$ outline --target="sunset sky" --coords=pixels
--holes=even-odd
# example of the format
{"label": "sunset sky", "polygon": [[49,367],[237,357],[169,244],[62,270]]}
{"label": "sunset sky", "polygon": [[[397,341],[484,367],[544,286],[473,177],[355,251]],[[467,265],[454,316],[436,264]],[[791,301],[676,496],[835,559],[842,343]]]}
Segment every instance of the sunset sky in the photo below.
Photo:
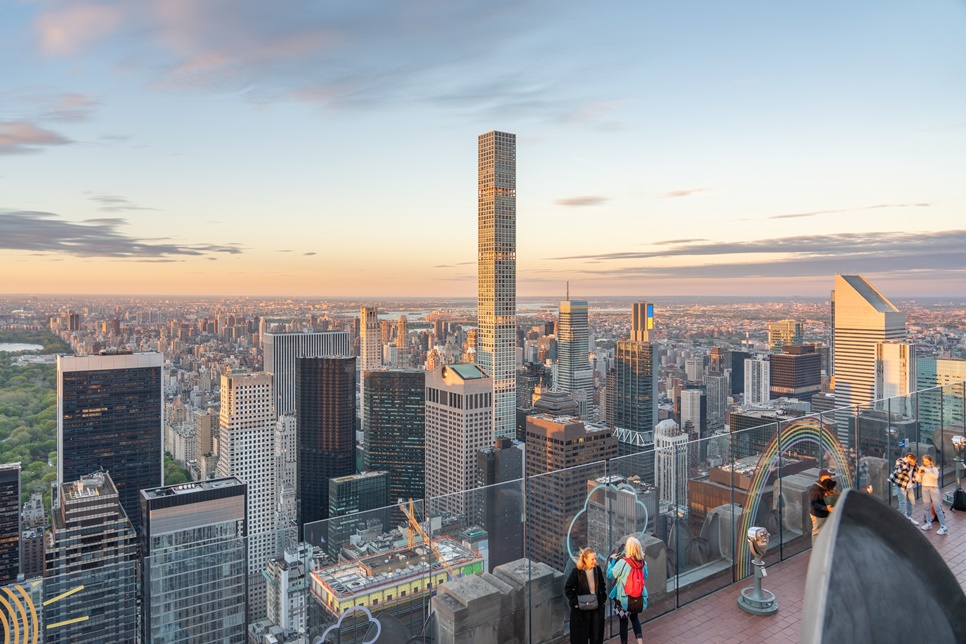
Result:
{"label": "sunset sky", "polygon": [[562,294],[566,279],[579,295],[827,295],[835,272],[864,274],[888,295],[966,295],[966,13],[965,1],[664,2],[635,0],[604,2],[497,0],[481,2],[178,0],[10,1],[0,4],[0,292],[353,296],[474,296],[476,291],[476,135],[494,128],[518,134],[518,294]]}

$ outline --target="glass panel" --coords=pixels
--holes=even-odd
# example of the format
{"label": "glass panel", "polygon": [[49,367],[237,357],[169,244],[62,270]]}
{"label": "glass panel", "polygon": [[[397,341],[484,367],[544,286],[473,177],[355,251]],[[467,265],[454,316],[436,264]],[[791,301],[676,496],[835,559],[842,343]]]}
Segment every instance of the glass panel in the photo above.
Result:
{"label": "glass panel", "polygon": [[[610,541],[616,549],[630,535],[635,535],[642,543],[649,574],[646,584],[649,596],[649,606],[641,616],[642,621],[653,619],[676,608],[676,586],[674,549],[668,547],[668,537],[671,531],[671,499],[666,495],[673,494],[674,485],[666,483],[663,488],[658,485],[659,472],[665,482],[671,480],[666,473],[670,463],[663,463],[664,455],[650,447],[610,461],[606,507],[592,506],[592,510],[606,513]],[[610,617],[611,636],[618,635],[619,622],[615,617]],[[662,488],[666,492],[662,498]]]}
{"label": "glass panel", "polygon": [[734,550],[734,579],[740,581],[753,573],[750,550],[745,535],[751,527],[766,527],[773,539],[765,560],[768,565],[780,557],[780,517],[775,492],[775,483],[777,479],[778,445],[778,423],[774,422],[775,411],[749,411],[732,412],[730,419],[733,463],[724,469],[732,482],[734,505],[738,507],[733,536]]}
{"label": "glass panel", "polygon": [[[615,545],[609,525],[604,525],[606,496],[601,480],[608,475],[608,461],[599,462],[555,471],[530,477],[528,483],[527,524],[528,528],[527,545],[531,568],[527,602],[531,619],[526,624],[531,641],[547,641],[566,632],[557,628],[560,617],[569,624],[571,603],[565,599],[562,605],[568,608],[564,615],[557,615],[554,611],[555,599],[564,597],[564,586],[576,564],[581,548],[592,547],[598,551],[598,562],[602,572],[606,572],[607,556],[614,551]],[[531,452],[528,456],[528,468],[535,468],[538,455]],[[566,450],[561,454],[580,454],[580,447],[574,451]],[[546,591],[549,583],[554,592],[548,595]],[[561,440],[566,441],[566,435],[561,431]],[[611,609],[605,606],[605,614]]]}
{"label": "glass panel", "polygon": [[728,437],[723,434],[691,442],[679,447],[679,460],[683,451],[686,458],[686,467],[680,470],[683,484],[675,487],[678,495],[685,494],[684,499],[679,496],[677,504],[683,515],[674,532],[676,557],[678,606],[683,605],[731,584],[733,577],[733,560],[731,548],[733,540],[731,474],[723,466],[725,457],[729,457]]}
{"label": "glass panel", "polygon": [[[857,406],[854,422],[856,426],[856,447],[853,451],[856,455],[856,487],[861,490],[867,490],[870,485],[873,495],[891,504],[895,503],[894,492],[888,479],[893,469],[900,447],[901,431],[890,422],[892,415],[890,400],[879,400],[867,405]],[[902,406],[897,404],[896,410]]]}
{"label": "glass panel", "polygon": [[962,453],[952,439],[957,436],[966,436],[966,405],[964,405],[964,389],[966,383],[955,383],[942,387],[942,411],[943,415],[942,444],[943,468],[941,485],[946,486],[954,484],[959,488],[962,477]]}
{"label": "glass panel", "polygon": [[[810,504],[810,488],[818,479],[818,470],[834,461],[826,455],[827,447],[839,445],[837,427],[831,417],[820,414],[803,414],[799,411],[787,411],[787,418],[780,423],[778,435],[780,457],[773,467],[775,479],[772,484],[772,510],[779,512],[780,535],[776,539],[781,559],[788,558],[809,549],[812,544],[811,534],[813,527]],[[764,526],[772,533],[772,526],[775,522],[772,516],[771,525]]]}
{"label": "glass panel", "polygon": [[307,604],[308,632],[311,638],[324,637],[323,641],[362,642],[370,632],[372,618],[386,615],[413,635],[421,634],[428,615],[431,575],[436,569],[435,556],[423,537],[427,527],[422,501],[412,501],[306,525],[304,535],[315,554],[309,581]]}

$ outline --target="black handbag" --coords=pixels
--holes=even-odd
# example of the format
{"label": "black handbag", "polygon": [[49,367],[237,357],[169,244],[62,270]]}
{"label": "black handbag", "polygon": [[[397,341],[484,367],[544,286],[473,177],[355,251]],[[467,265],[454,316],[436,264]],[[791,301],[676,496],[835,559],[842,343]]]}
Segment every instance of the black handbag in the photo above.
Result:
{"label": "black handbag", "polygon": [[596,594],[577,595],[578,605],[579,609],[583,611],[590,611],[598,609],[599,606],[598,602],[598,598]]}

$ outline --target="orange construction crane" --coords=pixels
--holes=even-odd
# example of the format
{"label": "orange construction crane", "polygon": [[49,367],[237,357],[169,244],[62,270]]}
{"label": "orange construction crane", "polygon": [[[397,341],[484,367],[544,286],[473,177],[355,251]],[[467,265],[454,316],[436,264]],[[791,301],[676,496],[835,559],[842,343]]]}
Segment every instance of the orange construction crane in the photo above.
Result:
{"label": "orange construction crane", "polygon": [[447,572],[451,581],[458,577],[457,573],[447,562],[433,541],[425,532],[416,517],[413,499],[409,498],[408,505],[399,502],[399,507],[408,520],[410,525],[408,532],[408,544],[411,549],[415,544],[415,533],[418,533],[424,541],[428,544],[440,563]]}

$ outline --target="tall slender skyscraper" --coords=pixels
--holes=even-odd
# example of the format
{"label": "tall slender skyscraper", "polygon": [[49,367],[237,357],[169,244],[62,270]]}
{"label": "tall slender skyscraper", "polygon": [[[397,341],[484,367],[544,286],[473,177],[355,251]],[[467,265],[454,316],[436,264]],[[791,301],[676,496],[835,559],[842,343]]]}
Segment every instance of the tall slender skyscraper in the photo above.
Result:
{"label": "tall slender skyscraper", "polygon": [[360,370],[364,372],[378,368],[382,363],[382,347],[381,332],[378,317],[377,307],[362,307],[360,311]]}
{"label": "tall slender skyscraper", "polygon": [[[382,365],[382,337],[378,317],[377,307],[362,307],[360,311],[360,352],[358,385],[360,389],[360,400],[365,398],[365,383],[363,375],[366,371],[377,369]],[[361,429],[365,431],[367,424],[364,405],[359,410]]]}
{"label": "tall slender skyscraper", "polygon": [[276,398],[275,404],[278,415],[293,413],[295,404],[295,360],[300,357],[351,356],[351,348],[349,334],[343,330],[317,333],[271,333],[267,332],[263,334],[263,371],[271,373],[274,377],[273,384]]}
{"label": "tall slender skyscraper", "polygon": [[[906,336],[904,313],[900,311],[864,278],[859,275],[836,275],[834,293],[834,366],[836,407],[842,407],[868,404],[874,399],[876,372],[876,348],[879,343],[891,340],[904,340]],[[844,414],[837,430],[841,439],[848,440],[848,417]]]}
{"label": "tall slender skyscraper", "polygon": [[406,368],[410,367],[409,352],[408,325],[408,320],[406,315],[400,315],[398,319],[397,326],[396,344],[397,350],[397,358],[396,365],[399,367]]}
{"label": "tall slender skyscraper", "polygon": [[559,390],[570,394],[577,403],[581,417],[586,414],[593,395],[593,369],[589,360],[589,335],[588,302],[568,299],[560,302],[559,309],[558,340],[558,376]]}
{"label": "tall slender skyscraper", "polygon": [[58,356],[58,420],[57,449],[58,489],[87,475],[101,470],[109,472],[125,512],[137,531],[140,520],[140,490],[162,486],[163,450],[163,426],[162,355],[158,353],[124,353],[78,357]]}
{"label": "tall slender skyscraper", "polygon": [[276,552],[276,488],[275,429],[277,421],[273,403],[274,399],[271,374],[237,371],[221,377],[221,399],[218,466],[217,471],[219,478],[235,477],[247,484],[248,530],[249,614],[254,620],[266,615],[266,583],[262,573],[268,561]]}
{"label": "tall slender skyscraper", "polygon": [[477,355],[478,364],[493,381],[493,426],[496,437],[515,437],[516,334],[516,134],[492,131],[479,136],[478,159],[478,313],[480,334]]}

